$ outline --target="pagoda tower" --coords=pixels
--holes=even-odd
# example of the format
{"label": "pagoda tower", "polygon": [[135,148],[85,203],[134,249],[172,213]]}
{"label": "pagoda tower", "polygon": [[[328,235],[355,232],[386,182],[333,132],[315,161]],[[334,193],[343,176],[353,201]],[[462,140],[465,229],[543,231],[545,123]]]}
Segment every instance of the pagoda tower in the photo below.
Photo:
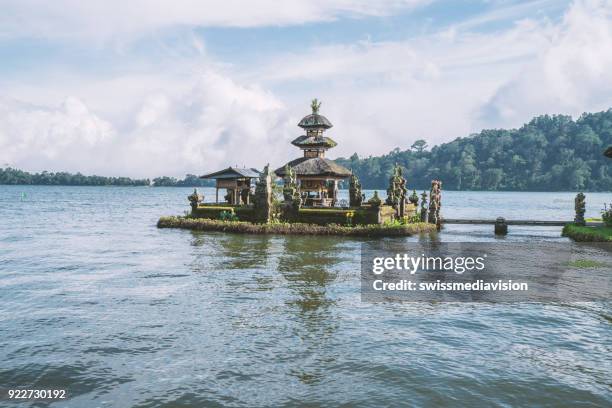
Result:
{"label": "pagoda tower", "polygon": [[305,206],[332,206],[336,204],[337,200],[338,181],[351,176],[351,171],[329,159],[325,158],[325,152],[329,149],[334,147],[338,144],[329,137],[324,136],[324,132],[333,126],[327,118],[319,113],[321,103],[315,98],[311,104],[312,113],[306,116],[297,125],[304,130],[306,134],[296,138],[291,143],[303,151],[303,157],[293,160],[274,172],[280,177],[284,177],[286,165],[295,173],[301,195]]}

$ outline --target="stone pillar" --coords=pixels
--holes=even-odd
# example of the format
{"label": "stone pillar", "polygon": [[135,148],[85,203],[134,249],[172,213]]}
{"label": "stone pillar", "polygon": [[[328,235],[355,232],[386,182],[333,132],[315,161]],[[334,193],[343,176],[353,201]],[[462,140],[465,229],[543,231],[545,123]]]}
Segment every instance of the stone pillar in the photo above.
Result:
{"label": "stone pillar", "polygon": [[395,209],[397,218],[403,218],[405,214],[405,205],[407,189],[406,186],[406,180],[403,178],[401,166],[395,164],[393,175],[389,178],[389,186],[387,190],[387,195],[386,204],[391,206]]}
{"label": "stone pillar", "polygon": [[505,218],[499,216],[496,220],[494,227],[494,231],[495,235],[507,235],[508,231],[508,226],[506,223]]}
{"label": "stone pillar", "polygon": [[283,196],[284,200],[282,210],[284,219],[289,221],[297,219],[300,207],[302,203],[302,199],[298,188],[297,181],[294,171],[287,165],[285,168],[285,173],[283,191]]}
{"label": "stone pillar", "polygon": [[363,196],[362,192],[361,185],[356,175],[351,175],[349,183],[349,207],[361,207],[363,200]]}
{"label": "stone pillar", "polygon": [[441,228],[441,218],[440,214],[441,202],[441,181],[437,180],[433,180],[431,189],[430,194],[429,213],[428,215],[429,223],[436,224],[438,230],[442,229]]}
{"label": "stone pillar", "polygon": [[421,195],[421,205],[420,216],[421,222],[427,222],[427,193],[428,192],[424,191]]}
{"label": "stone pillar", "polygon": [[376,220],[377,224],[381,224],[382,222],[381,213],[381,209],[382,201],[379,197],[377,191],[374,191],[374,193],[373,197],[369,200],[368,199],[368,203],[370,206],[370,211],[375,211],[376,213]]}
{"label": "stone pillar", "polygon": [[192,213],[193,215],[196,211],[199,204],[199,203],[203,201],[203,196],[199,194],[196,188],[194,188],[194,192],[190,195],[187,197],[190,203],[192,209]]}
{"label": "stone pillar", "polygon": [[437,182],[438,186],[437,205],[437,211],[436,215],[437,221],[436,226],[437,224],[437,229],[440,230],[441,228],[442,217],[441,216],[441,193],[442,183],[439,179]]}
{"label": "stone pillar", "polygon": [[575,214],[574,223],[583,226],[587,224],[584,217],[585,211],[585,195],[581,192],[576,195],[575,200]]}

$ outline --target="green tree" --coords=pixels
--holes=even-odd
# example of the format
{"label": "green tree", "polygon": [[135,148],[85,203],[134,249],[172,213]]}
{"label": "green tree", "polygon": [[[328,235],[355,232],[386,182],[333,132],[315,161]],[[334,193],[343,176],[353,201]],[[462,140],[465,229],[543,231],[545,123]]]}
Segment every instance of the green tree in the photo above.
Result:
{"label": "green tree", "polygon": [[486,129],[478,133],[435,146],[429,151],[418,141],[405,151],[392,150],[389,154],[361,159],[355,154],[349,160],[341,158],[336,161],[351,168],[361,181],[364,189],[379,189],[386,186],[388,173],[396,162],[406,169],[405,175],[411,188],[429,188],[432,178],[442,179],[446,189],[524,190],[543,191],[573,191],[580,189],[595,191],[612,191],[612,168],[610,160],[601,153],[606,146],[612,146],[612,109],[603,112],[583,114],[576,122],[568,115],[544,115],[537,117],[518,129]]}
{"label": "green tree", "polygon": [[411,146],[411,149],[415,150],[416,152],[421,153],[428,147],[428,145],[426,141],[422,139],[418,139],[420,140],[416,140]]}

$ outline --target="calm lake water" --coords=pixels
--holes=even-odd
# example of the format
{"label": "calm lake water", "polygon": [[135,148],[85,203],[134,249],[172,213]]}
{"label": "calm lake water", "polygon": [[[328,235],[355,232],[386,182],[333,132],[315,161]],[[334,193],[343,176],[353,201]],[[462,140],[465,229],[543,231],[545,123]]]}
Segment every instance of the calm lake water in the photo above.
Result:
{"label": "calm lake water", "polygon": [[[49,404],[56,407],[373,406],[610,406],[612,402],[612,309],[609,303],[571,304],[369,303],[361,302],[359,274],[360,241],[346,238],[237,235],[156,229],[155,224],[160,215],[181,214],[187,209],[188,188],[52,187],[0,186],[0,388],[39,388],[66,389],[70,399]],[[449,218],[572,219],[574,193],[507,193],[443,192],[443,215]],[[448,226],[438,238],[442,241],[495,241],[491,227]],[[566,240],[559,237],[560,228],[511,227],[507,241]],[[612,202],[612,194],[587,194],[587,216],[597,216],[604,202]],[[0,406],[48,406],[41,403],[0,401]],[[214,197],[214,190],[207,189],[207,198]]]}

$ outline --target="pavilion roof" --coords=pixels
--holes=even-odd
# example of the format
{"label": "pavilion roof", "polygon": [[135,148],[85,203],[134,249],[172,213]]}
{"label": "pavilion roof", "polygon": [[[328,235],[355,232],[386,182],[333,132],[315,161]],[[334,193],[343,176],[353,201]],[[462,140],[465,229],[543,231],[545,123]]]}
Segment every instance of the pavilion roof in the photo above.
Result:
{"label": "pavilion roof", "polygon": [[[297,176],[327,176],[341,178],[346,178],[351,176],[351,171],[329,159],[325,158],[317,157],[312,158],[308,157],[302,157],[286,163],[294,171]],[[285,166],[275,170],[276,176],[283,177],[285,174]]]}
{"label": "pavilion roof", "polygon": [[328,137],[321,137],[302,135],[293,140],[291,143],[296,146],[301,148],[308,147],[324,147],[331,148],[336,146],[337,144],[335,141]]}
{"label": "pavilion roof", "polygon": [[252,178],[256,178],[260,177],[260,173],[257,169],[251,168],[235,168],[231,166],[227,168],[219,171],[204,175],[200,176],[200,178],[207,179],[229,179]]}
{"label": "pavilion roof", "polygon": [[313,113],[306,116],[299,122],[298,126],[305,129],[310,128],[323,128],[327,129],[333,126],[329,120],[324,116],[317,113]]}

